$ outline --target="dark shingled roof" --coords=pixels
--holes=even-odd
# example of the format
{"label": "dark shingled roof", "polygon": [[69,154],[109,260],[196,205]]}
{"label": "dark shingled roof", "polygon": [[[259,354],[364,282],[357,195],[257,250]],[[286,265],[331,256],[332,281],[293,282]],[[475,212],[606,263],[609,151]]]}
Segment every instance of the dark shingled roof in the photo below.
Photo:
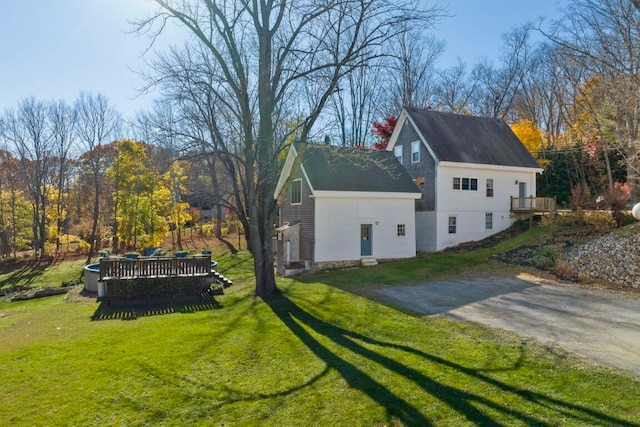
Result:
{"label": "dark shingled roof", "polygon": [[503,120],[484,117],[479,117],[439,112],[430,110],[407,107],[405,109],[433,151],[437,159],[441,161],[536,168],[540,168],[539,164],[509,127]]}
{"label": "dark shingled roof", "polygon": [[388,192],[421,193],[407,172],[400,164],[391,152],[339,147],[312,145],[308,145],[304,153],[304,160],[302,165],[314,190],[335,191]]}

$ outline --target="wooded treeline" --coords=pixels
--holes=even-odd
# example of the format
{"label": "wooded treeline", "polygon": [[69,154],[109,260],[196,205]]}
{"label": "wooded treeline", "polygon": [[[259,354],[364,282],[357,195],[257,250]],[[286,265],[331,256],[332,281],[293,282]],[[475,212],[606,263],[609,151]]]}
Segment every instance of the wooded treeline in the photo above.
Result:
{"label": "wooded treeline", "polygon": [[[192,37],[185,43],[149,58],[149,69],[145,71],[149,88],[160,94],[152,107],[124,120],[102,95],[81,94],[73,105],[28,98],[0,118],[1,171],[0,241],[3,251],[30,242],[43,254],[46,240],[55,241],[74,230],[91,244],[91,254],[102,240],[115,237],[117,245],[152,244],[159,234],[180,230],[185,203],[214,209],[213,218],[231,211],[242,224],[256,262],[257,280],[272,290],[271,232],[277,205],[273,195],[282,158],[291,142],[300,141],[371,147],[378,141],[371,131],[373,121],[382,122],[406,105],[456,113],[502,118],[508,122],[545,168],[537,188],[540,196],[557,196],[560,204],[569,204],[580,186],[584,204],[593,203],[620,182],[628,181],[633,200],[637,200],[638,108],[640,104],[640,10],[630,0],[570,0],[558,21],[538,20],[520,25],[504,35],[499,59],[443,66],[440,62],[447,40],[438,40],[437,25],[448,13],[441,5],[407,0],[400,2],[369,1],[221,3],[203,0],[191,4],[168,0],[156,0],[158,11],[135,24],[140,33],[159,38],[168,19],[187,27]],[[133,162],[115,161],[127,153]]]}
{"label": "wooded treeline", "polygon": [[121,252],[157,245],[171,234],[175,249],[181,249],[181,234],[185,224],[198,224],[219,214],[217,224],[221,223],[222,208],[212,212],[209,218],[201,218],[201,212],[211,212],[215,203],[223,207],[229,198],[228,194],[223,199],[212,191],[211,156],[195,152],[189,161],[179,159],[166,147],[139,142],[121,137],[128,132],[135,134],[137,126],[125,122],[104,96],[81,93],[73,105],[60,101],[44,102],[32,97],[22,100],[16,109],[7,109],[0,118],[0,134],[4,149],[0,151],[0,257],[15,256],[18,252],[32,249],[38,257],[61,250],[88,253],[89,258],[104,247]]}

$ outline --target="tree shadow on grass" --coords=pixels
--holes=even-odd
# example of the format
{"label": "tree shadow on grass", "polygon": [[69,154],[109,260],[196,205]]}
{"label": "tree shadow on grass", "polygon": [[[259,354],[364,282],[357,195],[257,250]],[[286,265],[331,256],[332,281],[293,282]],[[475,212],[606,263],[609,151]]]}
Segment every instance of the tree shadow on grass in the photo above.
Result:
{"label": "tree shadow on grass", "polygon": [[217,239],[225,245],[231,253],[232,254],[237,254],[239,251],[230,241],[226,240],[222,237],[217,237]]}
{"label": "tree shadow on grass", "polygon": [[[451,386],[428,376],[416,369],[370,348],[374,346],[388,348],[418,357],[424,362],[467,375],[470,381],[484,383],[488,387],[513,395],[509,401],[519,399],[539,407],[542,412],[552,411],[561,414],[566,420],[587,424],[640,426],[596,410],[503,382],[486,375],[482,370],[469,368],[443,358],[406,346],[376,340],[356,332],[347,330],[317,318],[301,308],[283,294],[279,294],[266,300],[273,311],[282,321],[315,355],[323,360],[329,368],[336,370],[352,388],[360,390],[386,409],[389,417],[398,419],[408,425],[430,426],[434,424],[418,408],[395,394],[385,386],[344,358],[332,351],[311,335],[310,330],[328,339],[345,350],[365,358],[414,383],[431,396],[449,407],[471,422],[480,425],[499,425],[503,423],[477,408],[483,406],[510,418],[515,422],[527,425],[549,425],[545,415],[536,416],[535,411],[517,410],[515,406],[497,402],[480,394]],[[368,348],[359,343],[366,343]]]}
{"label": "tree shadow on grass", "polygon": [[16,270],[15,270],[5,279],[0,282],[0,289],[7,290],[11,290],[18,286],[23,287],[27,287],[30,285],[44,273],[47,268],[53,265],[53,259],[45,259],[43,260],[34,260],[24,263],[20,263]]}
{"label": "tree shadow on grass", "polygon": [[221,309],[222,305],[213,298],[199,302],[163,304],[143,305],[119,306],[109,305],[102,301],[91,317],[91,321],[112,320],[135,320],[140,317],[145,317],[162,315],[180,313],[184,314],[216,309]]}

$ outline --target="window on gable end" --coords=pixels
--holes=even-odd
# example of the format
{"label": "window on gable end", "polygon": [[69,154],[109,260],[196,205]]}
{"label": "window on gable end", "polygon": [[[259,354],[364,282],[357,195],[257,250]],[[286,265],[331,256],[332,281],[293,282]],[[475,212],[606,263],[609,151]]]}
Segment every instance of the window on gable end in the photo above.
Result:
{"label": "window on gable end", "polygon": [[411,159],[412,163],[418,163],[420,160],[420,141],[413,141],[411,144]]}
{"label": "window on gable end", "polygon": [[297,179],[292,182],[291,187],[291,204],[301,204],[302,200],[302,181],[301,179]]}
{"label": "window on gable end", "polygon": [[402,163],[403,165],[403,150],[401,145],[397,145],[395,146],[394,147],[394,156],[397,158],[401,165]]}

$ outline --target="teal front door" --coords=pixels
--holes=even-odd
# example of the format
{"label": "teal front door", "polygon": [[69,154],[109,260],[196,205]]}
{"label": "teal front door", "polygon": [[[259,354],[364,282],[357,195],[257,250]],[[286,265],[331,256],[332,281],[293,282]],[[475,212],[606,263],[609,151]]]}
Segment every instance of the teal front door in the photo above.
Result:
{"label": "teal front door", "polygon": [[372,224],[361,224],[361,256],[372,256]]}

